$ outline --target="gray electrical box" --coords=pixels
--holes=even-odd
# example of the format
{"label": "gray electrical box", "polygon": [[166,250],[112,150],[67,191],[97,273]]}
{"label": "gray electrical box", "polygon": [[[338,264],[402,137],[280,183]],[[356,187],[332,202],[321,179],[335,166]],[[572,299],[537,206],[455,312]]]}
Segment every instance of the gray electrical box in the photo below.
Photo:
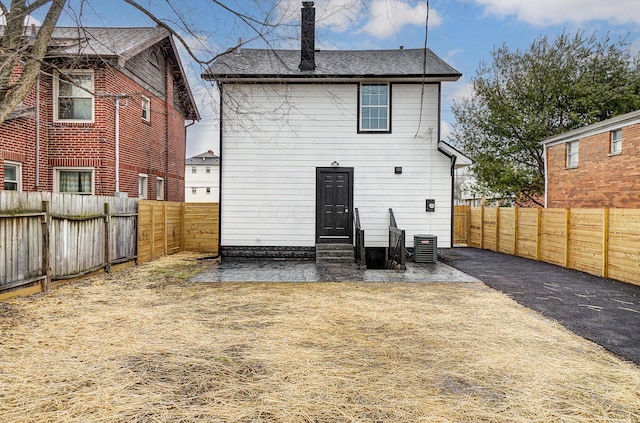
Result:
{"label": "gray electrical box", "polygon": [[414,237],[414,261],[418,263],[435,263],[437,260],[437,238],[435,235],[419,234],[415,234]]}

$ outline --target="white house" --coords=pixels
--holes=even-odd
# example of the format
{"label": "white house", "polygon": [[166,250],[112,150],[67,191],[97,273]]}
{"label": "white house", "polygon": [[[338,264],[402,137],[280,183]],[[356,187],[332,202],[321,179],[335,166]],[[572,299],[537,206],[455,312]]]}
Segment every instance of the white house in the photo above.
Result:
{"label": "white house", "polygon": [[442,81],[456,81],[462,75],[428,49],[370,50],[360,51],[317,51],[314,46],[314,11],[312,2],[303,2],[301,50],[272,50],[237,48],[218,58],[203,75],[204,79],[216,82],[220,92],[221,122],[221,156],[220,241],[222,255],[314,257],[317,243],[354,243],[354,211],[358,209],[367,249],[384,249],[388,244],[389,209],[393,210],[398,226],[406,231],[406,247],[413,246],[413,234],[432,234],[438,236],[438,247],[450,247],[452,243],[452,175],[456,162],[454,151],[440,143],[440,103]]}
{"label": "white house", "polygon": [[211,149],[206,152],[186,159],[185,164],[185,202],[219,202],[219,185],[220,163],[220,157],[214,154]]}

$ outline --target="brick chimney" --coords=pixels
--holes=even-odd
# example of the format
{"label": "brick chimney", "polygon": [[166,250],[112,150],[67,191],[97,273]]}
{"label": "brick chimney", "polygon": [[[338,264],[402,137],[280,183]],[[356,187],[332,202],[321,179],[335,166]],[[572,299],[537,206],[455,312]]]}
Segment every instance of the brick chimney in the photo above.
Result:
{"label": "brick chimney", "polygon": [[301,10],[301,61],[299,67],[301,71],[315,70],[316,66],[315,61],[315,15],[314,2],[310,1],[302,1],[303,8]]}

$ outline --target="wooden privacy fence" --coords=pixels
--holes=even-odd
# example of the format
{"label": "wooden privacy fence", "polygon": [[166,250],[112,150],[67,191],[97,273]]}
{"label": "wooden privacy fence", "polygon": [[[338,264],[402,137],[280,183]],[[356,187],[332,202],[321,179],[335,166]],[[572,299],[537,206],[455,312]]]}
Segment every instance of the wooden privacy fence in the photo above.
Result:
{"label": "wooden privacy fence", "polygon": [[141,263],[153,260],[159,257],[181,251],[187,251],[218,254],[218,224],[219,220],[218,203],[188,203],[142,200],[138,204],[139,221],[138,234],[138,262]]}
{"label": "wooden privacy fence", "polygon": [[640,210],[630,209],[573,209],[509,208],[482,207],[469,209],[469,219],[468,246],[480,248],[542,261],[593,274],[635,284],[640,284]]}
{"label": "wooden privacy fence", "polygon": [[37,192],[24,193],[0,190],[0,292],[40,282],[39,289],[46,290],[50,280],[61,280],[77,277],[103,268],[108,271],[112,264],[134,259],[136,255],[136,199]]}
{"label": "wooden privacy fence", "polygon": [[38,192],[23,193],[8,191],[0,191],[0,299],[5,292],[21,288],[25,294],[48,289],[49,281],[75,278],[102,269],[109,272],[111,265],[136,259],[139,263],[181,251],[189,251],[218,254],[218,203],[181,203],[150,201],[136,199]]}

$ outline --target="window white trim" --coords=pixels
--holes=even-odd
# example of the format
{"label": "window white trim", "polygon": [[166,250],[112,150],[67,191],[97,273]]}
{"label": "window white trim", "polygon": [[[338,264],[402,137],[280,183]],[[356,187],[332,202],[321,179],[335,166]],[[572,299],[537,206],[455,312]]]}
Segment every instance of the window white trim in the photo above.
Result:
{"label": "window white trim", "polygon": [[[4,159],[4,190],[14,190],[12,189],[7,189],[6,184],[8,183],[17,185],[15,191],[22,192],[22,163],[9,161]],[[15,168],[15,179],[7,179],[7,167]]]}
{"label": "window white trim", "polygon": [[[69,193],[87,195],[93,195],[95,191],[95,168],[91,167],[54,167],[54,193]],[[71,172],[90,173],[90,192],[84,191],[85,192],[75,191],[62,190],[60,186],[62,180],[61,176],[61,172]]]}
{"label": "window white trim", "polygon": [[578,166],[579,158],[579,141],[572,141],[566,143],[566,168],[574,168]]}
{"label": "window white trim", "polygon": [[[391,84],[382,82],[369,82],[359,84],[358,103],[358,131],[367,133],[370,132],[382,132],[386,133],[391,132]],[[368,89],[374,87],[384,87],[384,90],[379,93],[372,92]],[[384,125],[377,125],[371,126],[366,122],[382,122],[384,119]]]}
{"label": "window white trim", "polygon": [[142,95],[141,103],[142,111],[142,120],[146,122],[150,122],[150,118],[151,114],[150,111],[151,103],[149,97]]}
{"label": "window white trim", "polygon": [[156,199],[159,200],[164,200],[164,188],[165,190],[164,183],[164,178],[158,177],[156,179]]}
{"label": "window white trim", "polygon": [[54,90],[54,99],[53,103],[54,113],[54,122],[79,123],[93,123],[95,118],[95,96],[92,94],[95,86],[95,76],[93,70],[70,70],[64,74],[72,77],[75,75],[82,76],[82,75],[91,77],[90,86],[81,88],[79,87],[75,87],[76,89],[73,96],[66,96],[66,98],[74,98],[90,100],[91,108],[91,117],[88,119],[67,119],[59,117],[60,109],[60,83],[70,84],[71,83],[59,80],[62,76],[60,72],[55,72],[53,80]]}
{"label": "window white trim", "polygon": [[622,129],[619,129],[610,131],[610,155],[616,155],[621,154],[622,150]]}
{"label": "window white trim", "polygon": [[146,174],[139,174],[138,177],[138,198],[141,199],[147,199],[148,197],[148,175]]}

